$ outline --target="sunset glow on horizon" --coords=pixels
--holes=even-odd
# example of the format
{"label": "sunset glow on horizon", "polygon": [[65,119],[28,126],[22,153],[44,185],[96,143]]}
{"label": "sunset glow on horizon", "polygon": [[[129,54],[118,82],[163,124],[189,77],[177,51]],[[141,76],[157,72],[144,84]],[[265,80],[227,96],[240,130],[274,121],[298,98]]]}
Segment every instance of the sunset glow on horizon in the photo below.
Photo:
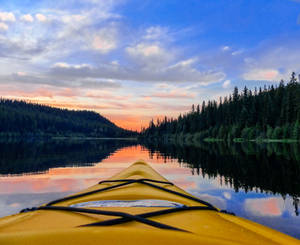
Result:
{"label": "sunset glow on horizon", "polygon": [[299,72],[300,54],[298,41],[300,34],[300,2],[295,0],[253,1],[245,2],[241,0],[233,1],[222,0],[214,1],[189,0],[184,2],[171,0],[161,1],[114,0],[85,1],[81,0],[70,1],[25,1],[14,0],[1,2],[0,15],[0,97],[5,98],[19,99],[61,108],[96,111],[121,127],[138,131],[143,127],[147,127],[151,118],[173,117],[188,112],[193,104],[201,104],[203,100],[216,100],[231,93],[235,86],[242,88],[246,85],[251,89],[267,84],[278,84],[281,78],[287,80],[292,71]]}
{"label": "sunset glow on horizon", "polygon": [[[76,102],[68,101],[60,101],[55,99],[51,100],[48,100],[41,97],[36,97],[31,99],[27,97],[13,96],[5,96],[1,98],[14,99],[28,102],[29,103],[38,104],[52,107],[56,108],[72,110],[83,110],[94,111],[105,117],[112,122],[118,126],[125,129],[136,131],[140,132],[142,128],[146,128],[151,120],[157,121],[157,119],[162,120],[166,115],[155,114],[151,115],[151,114],[147,116],[142,113],[137,109],[136,110],[132,109],[130,112],[133,114],[127,114],[128,110],[125,114],[110,114],[109,112],[105,113],[106,109],[104,104],[102,110],[100,106],[89,104],[76,104]],[[181,113],[177,113],[171,114],[167,117],[176,117]],[[184,111],[187,111],[191,108],[188,108]]]}

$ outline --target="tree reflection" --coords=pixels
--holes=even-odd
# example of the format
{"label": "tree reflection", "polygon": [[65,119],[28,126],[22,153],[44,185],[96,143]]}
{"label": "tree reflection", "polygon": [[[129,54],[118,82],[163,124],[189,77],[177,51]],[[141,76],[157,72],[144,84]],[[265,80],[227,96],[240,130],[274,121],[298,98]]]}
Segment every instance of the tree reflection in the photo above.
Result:
{"label": "tree reflection", "polygon": [[212,143],[206,143],[194,145],[174,144],[159,142],[143,143],[149,150],[151,155],[156,153],[165,159],[178,159],[179,162],[185,163],[191,168],[193,173],[214,178],[221,175],[220,182],[221,185],[227,184],[237,192],[241,189],[246,192],[253,191],[277,194],[281,194],[284,199],[286,195],[292,196],[296,215],[300,214],[298,210],[300,191],[300,153],[298,144],[281,144],[279,143],[259,144],[248,142],[240,144]]}
{"label": "tree reflection", "polygon": [[0,143],[0,174],[5,175],[20,174],[45,171],[50,168],[68,166],[88,166],[101,161],[111,155],[118,149],[137,144],[135,141],[125,140],[78,140],[74,141],[70,140],[56,141],[25,142]]}

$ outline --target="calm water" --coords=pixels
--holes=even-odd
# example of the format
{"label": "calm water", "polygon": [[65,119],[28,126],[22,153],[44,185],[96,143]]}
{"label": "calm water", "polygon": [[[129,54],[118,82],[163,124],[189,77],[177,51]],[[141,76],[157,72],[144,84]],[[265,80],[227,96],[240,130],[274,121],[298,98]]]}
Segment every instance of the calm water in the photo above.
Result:
{"label": "calm water", "polygon": [[208,143],[201,145],[146,144],[140,145],[133,141],[116,140],[103,140],[101,141],[64,141],[33,143],[0,143],[0,217],[15,213],[26,207],[32,207],[83,189],[122,170],[137,160],[142,159],[148,162],[160,173],[180,187],[222,209],[226,209],[238,215],[255,221],[296,237],[300,239],[300,218],[298,208],[300,197],[300,156],[299,145],[287,144],[269,144],[265,145],[249,144],[239,144],[229,145],[217,143]]}

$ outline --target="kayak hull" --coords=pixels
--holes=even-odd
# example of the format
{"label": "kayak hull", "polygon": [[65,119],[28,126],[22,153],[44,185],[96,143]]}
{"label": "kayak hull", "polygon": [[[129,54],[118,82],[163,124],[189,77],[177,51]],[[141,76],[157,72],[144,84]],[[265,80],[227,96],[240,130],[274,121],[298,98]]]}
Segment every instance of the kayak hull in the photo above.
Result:
{"label": "kayak hull", "polygon": [[[162,214],[146,218],[152,222],[176,228],[179,230],[161,229],[135,220],[131,220],[117,224],[104,225],[101,222],[111,222],[111,220],[120,219],[119,217],[91,213],[71,212],[60,210],[35,210],[5,217],[0,219],[0,244],[75,244],[150,244],[157,240],[161,244],[283,244],[300,244],[300,241],[282,233],[248,220],[229,214],[224,213],[217,209],[205,210],[208,206],[205,201],[200,203],[195,197],[176,186],[171,184],[163,177],[147,164],[143,162],[137,162],[118,174],[110,178],[108,182],[101,183],[66,198],[53,203],[43,205],[44,208],[49,206],[58,208],[67,207],[78,204],[102,200],[142,200],[146,199],[157,200],[165,200],[178,203],[191,208],[191,210]],[[141,216],[147,213],[170,209],[167,207],[93,207],[87,209],[112,212],[122,212],[134,216]],[[126,185],[126,180],[140,180],[143,179],[154,180],[144,183],[133,181]],[[87,226],[96,223],[100,223],[103,225]]]}

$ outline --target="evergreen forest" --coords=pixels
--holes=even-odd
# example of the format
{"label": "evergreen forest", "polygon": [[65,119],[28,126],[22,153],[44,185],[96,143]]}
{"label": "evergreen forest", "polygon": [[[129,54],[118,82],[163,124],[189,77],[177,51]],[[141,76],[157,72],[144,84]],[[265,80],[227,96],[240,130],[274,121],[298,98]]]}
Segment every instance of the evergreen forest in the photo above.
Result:
{"label": "evergreen forest", "polygon": [[134,132],[120,128],[98,113],[90,111],[79,111],[55,108],[48,106],[37,104],[28,103],[23,101],[4,99],[0,99],[0,138],[17,138],[21,137],[32,138],[40,137],[44,138],[53,137],[127,137],[137,135]]}
{"label": "evergreen forest", "polygon": [[191,111],[175,119],[165,117],[164,120],[150,121],[149,127],[142,130],[141,137],[147,139],[157,139],[187,141],[216,140],[239,141],[247,140],[280,141],[296,141],[300,140],[300,84],[295,73],[292,73],[290,80],[286,84],[282,79],[278,86],[273,85],[256,88],[252,91],[246,87],[240,92],[236,86],[232,94],[223,98],[221,97],[218,102],[214,100],[202,103],[202,105],[192,105]]}

